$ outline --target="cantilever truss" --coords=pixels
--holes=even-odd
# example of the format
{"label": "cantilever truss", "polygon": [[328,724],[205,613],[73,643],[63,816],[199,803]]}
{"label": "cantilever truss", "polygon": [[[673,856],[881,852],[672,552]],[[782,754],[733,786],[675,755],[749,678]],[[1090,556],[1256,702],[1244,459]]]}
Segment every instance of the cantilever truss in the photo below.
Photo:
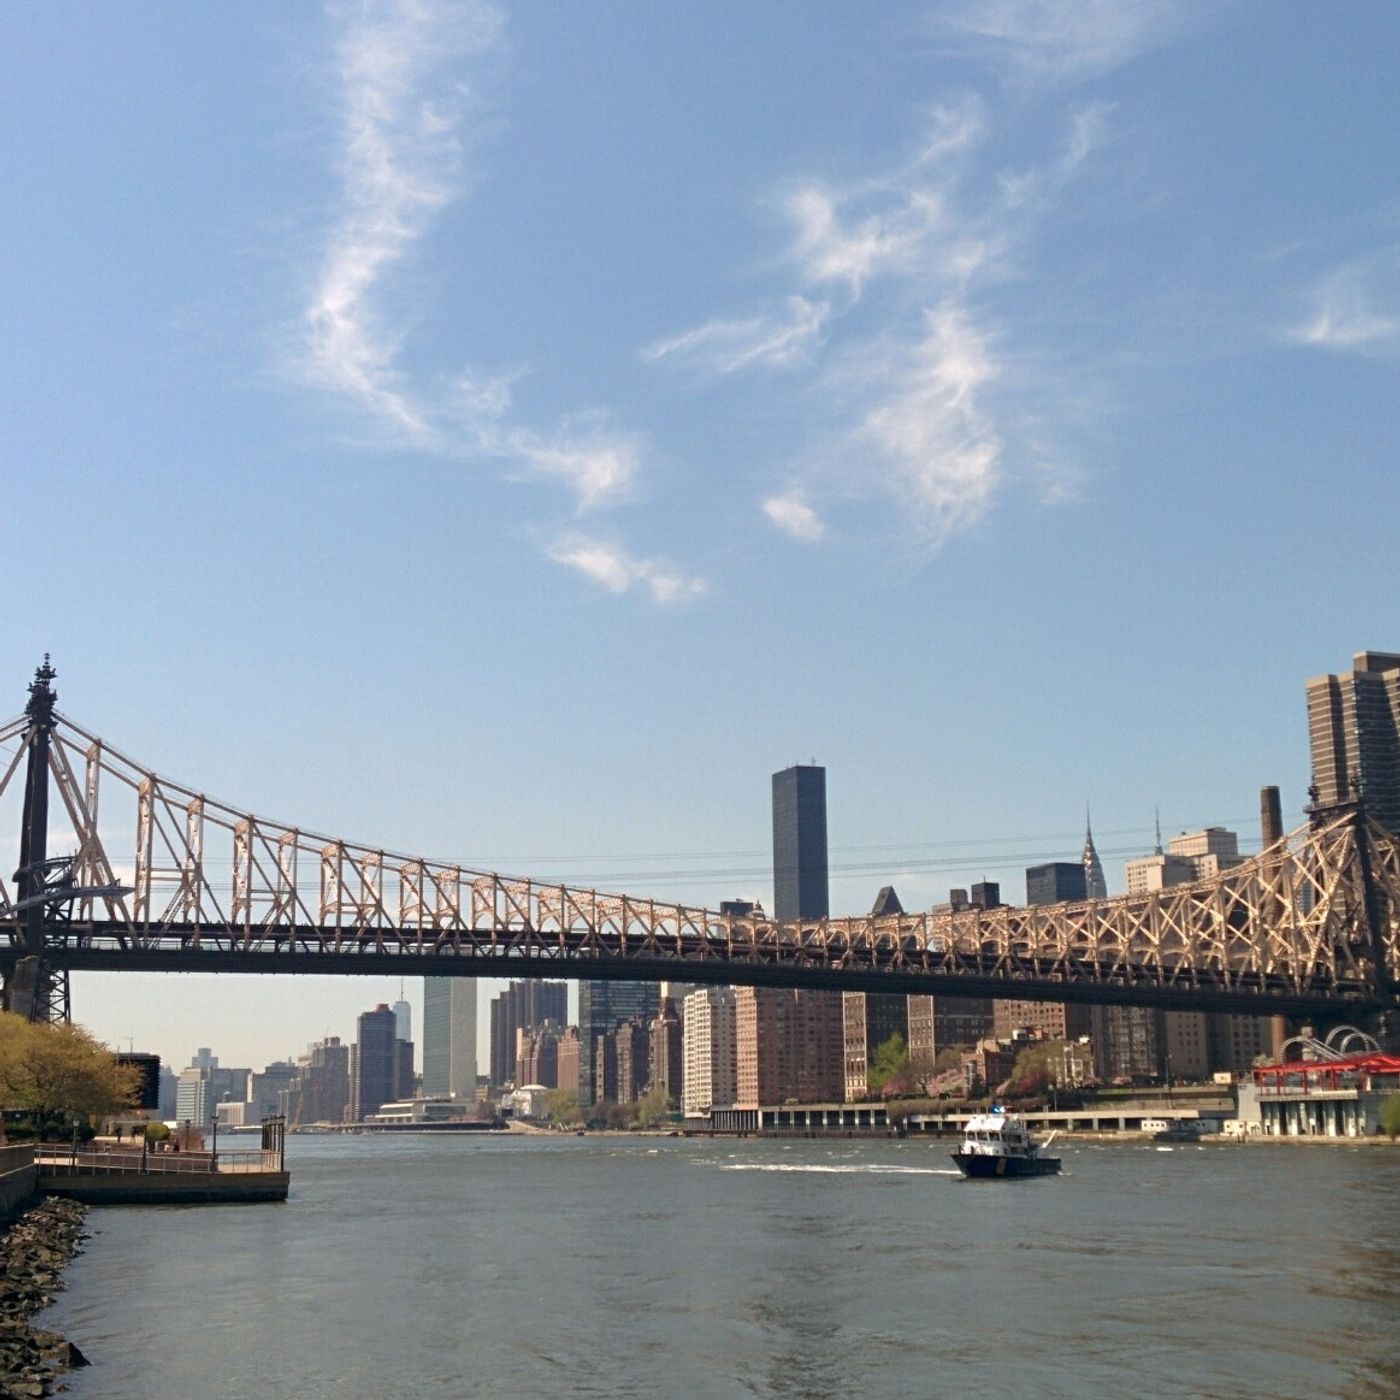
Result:
{"label": "cantilever truss", "polygon": [[[1400,967],[1400,842],[1351,809],[1324,816],[1220,877],[1147,895],[1044,907],[832,919],[791,924],[725,916],[705,909],[522,879],[380,850],[263,820],[143,769],[70,720],[58,715],[50,746],[51,784],[75,837],[72,878],[78,888],[126,886],[130,894],[99,894],[76,900],[68,921],[49,930],[46,955],[55,967],[298,972],[402,972],[655,978],[1103,1001],[1257,1011],[1392,1007]],[[0,728],[0,750],[17,745],[0,775],[0,797],[17,775],[29,737],[20,719]],[[0,880],[0,965],[17,956],[19,925],[10,891]]]}

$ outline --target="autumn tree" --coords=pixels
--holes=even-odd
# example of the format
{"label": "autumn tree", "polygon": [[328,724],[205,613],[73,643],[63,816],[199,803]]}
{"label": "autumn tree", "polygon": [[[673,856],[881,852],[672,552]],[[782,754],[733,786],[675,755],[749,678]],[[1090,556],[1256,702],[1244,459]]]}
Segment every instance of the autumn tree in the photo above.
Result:
{"label": "autumn tree", "polygon": [[113,1054],[81,1027],[68,1024],[31,1023],[16,1015],[0,1012],[0,1108],[24,1114],[35,1135],[56,1134],[65,1135],[74,1116],[84,1121],[122,1109],[133,1103],[139,1090],[139,1070],[119,1063]]}

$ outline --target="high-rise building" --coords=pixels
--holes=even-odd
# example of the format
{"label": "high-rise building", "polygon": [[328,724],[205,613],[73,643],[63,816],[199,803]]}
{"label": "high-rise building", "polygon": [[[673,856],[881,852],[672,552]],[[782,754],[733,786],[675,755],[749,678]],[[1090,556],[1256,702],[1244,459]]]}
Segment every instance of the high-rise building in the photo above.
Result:
{"label": "high-rise building", "polygon": [[659,1089],[664,1093],[670,1106],[679,1108],[682,1097],[684,1071],[683,1050],[683,1027],[676,1003],[668,996],[662,1000],[661,1008],[649,1026],[649,1083],[651,1089]]}
{"label": "high-rise building", "polygon": [[394,1014],[387,1004],[379,1004],[374,1010],[363,1013],[357,1018],[357,1038],[351,1054],[351,1091],[353,1120],[360,1121],[377,1112],[384,1103],[393,1101],[398,1097],[401,1063]]}
{"label": "high-rise building", "polygon": [[639,1018],[621,1022],[606,1034],[616,1040],[616,1059],[617,1083],[614,1097],[616,1102],[629,1103],[641,1098],[649,1089],[651,1030],[652,1020]]}
{"label": "high-rise building", "polygon": [[772,775],[772,816],[775,902],[773,915],[778,922],[827,918],[829,911],[825,768],[814,765],[796,765]]}
{"label": "high-rise building", "polygon": [[[782,922],[825,919],[829,914],[828,861],[825,768],[814,765],[797,765],[771,775],[775,920]],[[741,1018],[740,1025],[761,1034],[766,1027],[782,1025],[791,1042],[781,1049],[745,1045],[741,1030],[739,1058],[779,1068],[778,1098],[763,1101],[840,1102],[844,1095],[843,1007],[840,992],[801,991],[782,998],[782,1004],[770,997],[766,1012]]]}
{"label": "high-rise building", "polygon": [[560,1027],[550,1020],[534,1030],[520,1032],[520,1049],[514,1078],[517,1086],[540,1085],[549,1088],[559,1088],[559,1055]]}
{"label": "high-rise building", "polygon": [[401,996],[393,1005],[396,1025],[396,1038],[402,1041],[412,1041],[411,1016],[411,1004]]}
{"label": "high-rise building", "polygon": [[202,1128],[212,1123],[215,1117],[216,1104],[210,1080],[210,1069],[191,1064],[178,1075],[175,1114],[177,1122],[186,1123]]}
{"label": "high-rise building", "polygon": [[874,1053],[893,1036],[898,1035],[908,1051],[910,1040],[909,1004],[912,999],[905,994],[842,993],[843,1025],[843,1088],[845,1102],[864,1102],[870,1098],[869,1070]]}
{"label": "high-rise building", "polygon": [[576,1095],[579,1093],[580,1071],[580,1038],[578,1028],[571,1026],[564,1030],[559,1039],[557,1049],[557,1089]]}
{"label": "high-rise building", "polygon": [[425,978],[424,984],[423,1019],[423,1093],[428,1098],[455,1098],[470,1104],[476,1100],[477,982],[470,978]]}
{"label": "high-rise building", "polygon": [[706,1117],[713,1107],[731,1107],[737,1102],[737,1047],[735,1025],[735,988],[721,987],[697,990],[686,997],[683,1004],[683,1111],[687,1117]]}
{"label": "high-rise building", "polygon": [[1365,651],[1355,654],[1351,673],[1313,677],[1305,683],[1313,780],[1318,805],[1325,807],[1363,796],[1369,813],[1393,832],[1400,833],[1400,654]]}
{"label": "high-rise building", "polygon": [[[995,1000],[992,1006],[993,1033],[1000,1039],[1009,1036],[1018,1030],[1026,1030],[1048,1038],[1073,1039],[1090,1033],[1091,1017],[1088,1008],[1061,1003],[1014,1000]],[[1026,905],[1047,905],[1084,900],[1087,896],[1087,864],[1078,862],[1052,862],[1026,868]]]}
{"label": "high-rise building", "polygon": [[1028,868],[1025,873],[1028,905],[1046,905],[1085,900],[1087,896],[1085,864],[1070,862],[1052,862]]}
{"label": "high-rise building", "polygon": [[532,1032],[548,1021],[561,1025],[567,1021],[567,989],[565,983],[529,979],[513,982],[492,1001],[490,1009],[490,1074],[492,1083],[499,1088],[515,1080],[522,1033]]}
{"label": "high-rise building", "polygon": [[659,989],[656,983],[584,981],[579,983],[579,1102],[584,1106],[590,1106],[600,1099],[614,1100],[615,1095],[600,1091],[595,1081],[598,1062],[598,1046],[607,1031],[625,1020],[637,1019],[647,1024],[656,1016],[659,1004]]}
{"label": "high-rise building", "polygon": [[248,1087],[247,1110],[244,1116],[244,1122],[257,1123],[281,1112],[281,1095],[297,1074],[297,1067],[289,1062],[274,1062],[267,1065],[263,1072],[250,1074]]}
{"label": "high-rise building", "polygon": [[350,1098],[350,1047],[341,1043],[340,1037],[330,1037],[312,1045],[298,1063],[297,1073],[279,1099],[279,1111],[285,1115],[290,1126],[325,1123],[340,1123],[346,1120]]}
{"label": "high-rise building", "polygon": [[1086,830],[1085,843],[1081,859],[1085,880],[1085,899],[1106,899],[1108,892],[1102,864],[1093,841],[1091,826],[1088,811],[1086,807]]}

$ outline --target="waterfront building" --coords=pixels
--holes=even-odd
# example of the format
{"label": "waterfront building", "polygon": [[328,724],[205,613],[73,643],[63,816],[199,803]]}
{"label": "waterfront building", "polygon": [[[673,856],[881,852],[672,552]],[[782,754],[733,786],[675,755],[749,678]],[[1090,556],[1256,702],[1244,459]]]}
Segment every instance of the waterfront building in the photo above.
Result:
{"label": "waterfront building", "polygon": [[361,1121],[378,1110],[381,1105],[399,1097],[400,1060],[394,1014],[388,1005],[381,1003],[373,1010],[361,1014],[357,1020],[357,1038],[351,1054],[351,1110],[354,1121]]}
{"label": "waterfront building", "polygon": [[650,1087],[649,1071],[651,1036],[651,1020],[635,1018],[620,1023],[606,1034],[615,1040],[616,1088],[612,1100],[619,1103],[631,1103],[642,1097]]}
{"label": "waterfront building", "polygon": [[288,1087],[297,1074],[297,1067],[289,1062],[273,1062],[265,1067],[263,1072],[250,1074],[244,1121],[251,1123],[259,1123],[265,1118],[274,1116],[281,1111],[281,1095]]}
{"label": "waterfront building", "polygon": [[682,1108],[686,1117],[706,1117],[713,1107],[732,1107],[737,1099],[737,1045],[735,1021],[736,992],[732,987],[697,989],[683,1001],[683,1075]]}
{"label": "waterfront building", "polygon": [[845,1102],[864,1102],[872,1096],[869,1080],[870,1062],[876,1051],[894,1035],[898,1035],[908,1051],[910,1046],[910,1003],[916,999],[906,995],[853,993],[842,993],[843,1029],[843,1082]]}
{"label": "waterfront building", "polygon": [[[779,923],[823,919],[829,916],[828,847],[825,768],[815,764],[793,766],[771,775],[774,899],[774,917]],[[845,1088],[842,993],[827,991],[799,991],[784,999],[781,1012],[776,1002],[743,1023],[761,1032],[764,1027],[783,1025],[791,1043],[764,1053],[758,1047],[740,1048],[740,1054],[776,1067],[781,1075],[777,1103],[785,1100],[841,1102]]]}
{"label": "waterfront building", "polygon": [[567,1021],[567,988],[564,982],[527,979],[513,982],[492,1000],[490,1007],[490,1080],[498,1089],[515,1080],[522,1033],[532,1032],[547,1021],[562,1025]]}
{"label": "waterfront building", "polygon": [[669,996],[662,1000],[661,1009],[649,1026],[649,1046],[648,1077],[650,1088],[664,1091],[669,1107],[680,1107],[683,1091],[684,1064],[683,1057],[683,1028],[676,1004]]}
{"label": "waterfront building", "polygon": [[350,1099],[350,1047],[342,1043],[339,1037],[329,1037],[312,1045],[298,1063],[297,1073],[279,1099],[279,1110],[287,1118],[289,1126],[318,1123],[339,1123],[345,1120]]}
{"label": "waterfront building", "polygon": [[540,1085],[550,1089],[559,1087],[559,1052],[560,1028],[555,1022],[547,1021],[538,1028],[519,1032],[519,1051],[514,1079],[517,1085]]}
{"label": "waterfront building", "polygon": [[477,1074],[477,985],[474,978],[425,978],[424,983],[423,1041],[423,1093],[430,1098],[458,1098],[470,1103],[475,1101]]}
{"label": "waterfront building", "polygon": [[[1009,1038],[1018,1030],[1053,1039],[1075,1039],[1091,1034],[1092,1026],[1088,1008],[1058,1003],[1000,999],[993,1002],[992,1034],[999,1039]],[[1026,868],[1026,905],[1047,905],[1084,900],[1087,896],[1087,871],[1084,862],[1051,862]]]}
{"label": "waterfront building", "polygon": [[600,1100],[615,1101],[615,1096],[602,1092],[597,1085],[598,1046],[607,1031],[625,1020],[636,1019],[649,1023],[656,1015],[659,1005],[659,989],[655,983],[598,981],[579,983],[579,1103],[586,1107]]}
{"label": "waterfront building", "polygon": [[175,1119],[181,1123],[190,1123],[202,1128],[212,1123],[215,1119],[217,1102],[213,1094],[209,1068],[192,1065],[180,1072],[177,1081]]}
{"label": "waterfront building", "polygon": [[1313,781],[1317,805],[1325,807],[1363,796],[1370,814],[1393,832],[1400,833],[1400,654],[1366,651],[1355,654],[1351,673],[1313,677],[1305,683]]}
{"label": "waterfront building", "polygon": [[568,1026],[561,1034],[557,1043],[556,1078],[557,1088],[577,1096],[579,1092],[581,1047],[578,1027]]}

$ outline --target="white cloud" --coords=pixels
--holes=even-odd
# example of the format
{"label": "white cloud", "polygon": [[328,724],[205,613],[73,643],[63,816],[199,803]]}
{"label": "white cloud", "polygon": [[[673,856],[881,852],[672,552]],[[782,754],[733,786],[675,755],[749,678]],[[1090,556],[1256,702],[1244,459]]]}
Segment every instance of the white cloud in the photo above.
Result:
{"label": "white cloud", "polygon": [[575,429],[567,422],[547,439],[529,428],[514,428],[503,436],[504,451],[534,473],[560,479],[573,491],[579,511],[587,511],[613,502],[629,494],[641,465],[640,441],[634,436],[610,432],[602,428]]}
{"label": "white cloud", "polygon": [[329,237],[303,322],[302,370],[310,381],[349,397],[413,442],[430,443],[436,436],[428,411],[418,402],[395,363],[402,333],[381,303],[384,279],[422,237],[433,215],[454,197],[461,172],[461,122],[468,94],[449,61],[486,52],[496,41],[501,20],[494,6],[477,2],[452,4],[429,0],[399,0],[332,9],[345,22],[335,51],[342,120],[339,158],[343,210]]}
{"label": "white cloud", "polygon": [[989,508],[1001,478],[1002,440],[982,401],[982,391],[1001,373],[991,354],[986,335],[975,327],[962,307],[946,306],[926,314],[924,335],[901,366],[891,367],[888,377],[895,385],[891,393],[865,416],[856,436],[876,448],[879,476],[912,515],[927,548],[938,548],[954,530],[974,524]]}
{"label": "white cloud", "polygon": [[800,487],[794,487],[783,493],[768,498],[762,502],[762,509],[775,527],[799,539],[811,542],[818,542],[825,536],[825,524],[812,507],[808,504]]}
{"label": "white cloud", "polygon": [[678,603],[698,596],[707,590],[705,579],[685,575],[662,561],[632,557],[617,546],[595,539],[573,536],[555,542],[546,551],[549,558],[580,573],[609,592],[620,595],[638,586],[649,593],[655,603],[663,606]]}
{"label": "white cloud", "polygon": [[815,184],[800,185],[783,203],[796,231],[792,254],[807,280],[814,283],[840,282],[857,298],[868,280],[877,275],[909,265],[940,217],[941,201],[935,190],[919,188],[905,190],[893,209],[847,219],[840,206],[850,201]]}
{"label": "white cloud", "polygon": [[670,357],[690,358],[716,374],[729,374],[758,365],[784,366],[805,359],[822,334],[830,314],[829,302],[812,302],[801,296],[788,296],[780,313],[771,313],[740,320],[711,320],[700,326],[644,348],[641,356],[652,363]]}
{"label": "white cloud", "polygon": [[1293,343],[1326,350],[1370,354],[1386,353],[1400,348],[1400,254],[1400,249],[1391,248],[1345,263],[1323,278],[1310,294],[1311,309],[1303,321],[1285,331],[1285,338]]}
{"label": "white cloud", "polygon": [[1193,8],[1177,0],[968,0],[940,14],[939,28],[952,37],[956,48],[983,59],[1012,82],[1031,87],[1058,87],[1104,74],[1160,44],[1190,18]]}

